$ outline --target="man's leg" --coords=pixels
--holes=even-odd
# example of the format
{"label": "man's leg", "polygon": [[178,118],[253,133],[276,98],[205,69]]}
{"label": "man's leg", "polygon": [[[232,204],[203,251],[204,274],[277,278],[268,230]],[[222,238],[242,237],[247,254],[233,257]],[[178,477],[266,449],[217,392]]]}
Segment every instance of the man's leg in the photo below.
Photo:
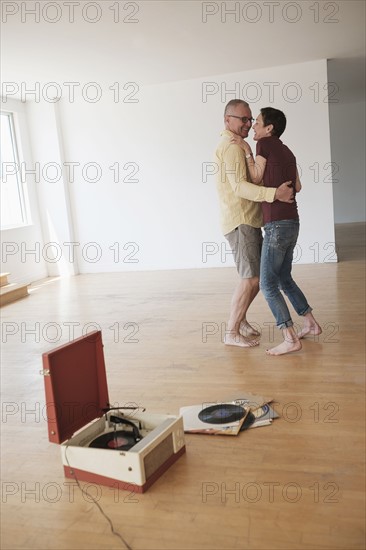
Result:
{"label": "man's leg", "polygon": [[246,336],[243,336],[240,332],[243,328],[243,324],[245,323],[250,326],[246,321],[246,314],[249,307],[259,290],[259,278],[257,277],[246,279],[241,279],[238,284],[235,290],[232,298],[230,316],[228,323],[224,341],[226,345],[234,345],[242,347],[250,347],[258,345],[258,341],[254,339],[250,339]]}
{"label": "man's leg", "polygon": [[262,241],[262,237],[260,229],[245,225],[241,225],[226,236],[232,249],[240,280],[236,287],[232,298],[230,314],[224,341],[228,345],[235,345],[243,347],[251,347],[260,343],[254,338],[260,334],[248,323],[246,316],[250,305],[259,291],[259,279],[260,253]]}

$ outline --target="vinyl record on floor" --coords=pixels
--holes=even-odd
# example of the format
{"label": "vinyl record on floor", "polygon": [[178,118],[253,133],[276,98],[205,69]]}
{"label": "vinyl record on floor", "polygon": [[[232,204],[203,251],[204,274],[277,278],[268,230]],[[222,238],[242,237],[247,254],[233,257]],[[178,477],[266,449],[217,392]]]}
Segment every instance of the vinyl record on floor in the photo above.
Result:
{"label": "vinyl record on floor", "polygon": [[218,404],[206,408],[199,412],[198,415],[199,419],[203,422],[213,424],[225,424],[234,422],[238,421],[245,416],[246,412],[242,407],[238,405],[228,404]]}
{"label": "vinyl record on floor", "polygon": [[89,445],[89,447],[96,448],[110,449],[113,450],[126,451],[133,447],[136,443],[135,438],[128,432],[121,430],[103,434],[92,441]]}
{"label": "vinyl record on floor", "polygon": [[256,419],[255,415],[251,412],[249,411],[240,429],[240,431],[243,431],[249,428],[253,424]]}
{"label": "vinyl record on floor", "polygon": [[259,419],[266,415],[269,411],[270,409],[268,404],[265,404],[253,411],[254,415],[255,415],[255,419]]}

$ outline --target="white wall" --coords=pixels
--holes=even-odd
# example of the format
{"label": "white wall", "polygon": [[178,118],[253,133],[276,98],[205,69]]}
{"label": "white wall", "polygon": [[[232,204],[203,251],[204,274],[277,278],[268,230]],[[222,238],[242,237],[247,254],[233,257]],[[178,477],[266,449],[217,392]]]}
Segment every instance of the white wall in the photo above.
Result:
{"label": "white wall", "polygon": [[334,82],[339,89],[335,101],[329,104],[331,147],[332,160],[337,166],[338,172],[333,185],[335,223],[365,222],[366,189],[365,180],[365,68],[361,60],[351,62],[347,60],[329,60],[328,65],[328,76],[329,82]]}
{"label": "white wall", "polygon": [[[89,183],[79,177],[71,187],[71,199],[75,216],[75,233],[81,245],[93,242],[98,243],[101,259],[93,263],[97,250],[90,249],[90,260],[86,255],[79,257],[80,272],[213,267],[232,265],[231,255],[226,253],[226,242],[221,233],[214,175],[203,181],[202,172],[205,163],[211,162],[222,128],[223,110],[227,101],[246,92],[255,116],[261,106],[272,105],[284,110],[288,117],[288,127],[283,139],[296,153],[301,170],[304,189],[298,199],[302,223],[297,260],[304,263],[316,261],[335,261],[332,184],[327,167],[331,161],[330,152],[328,108],[323,89],[327,81],[326,60],[307,63],[144,87],[136,96],[138,103],[114,103],[111,93],[93,105],[81,100],[72,104],[62,101],[61,110],[66,159],[79,161],[82,167],[92,160],[100,165],[103,174],[99,182]],[[117,161],[123,177],[129,172],[122,167],[131,162],[138,164],[137,182],[114,183],[110,167]],[[202,258],[202,249],[213,251],[210,256]],[[119,246],[119,258],[114,257]]]}
{"label": "white wall", "polygon": [[77,258],[73,253],[75,249],[74,227],[69,196],[69,190],[68,171],[64,169],[65,161],[63,150],[63,139],[60,128],[58,103],[36,102],[28,102],[27,111],[34,159],[37,159],[39,175],[39,179],[37,187],[40,209],[40,217],[44,238],[44,244],[42,250],[42,254],[47,266],[48,276],[71,275],[78,273]]}
{"label": "white wall", "polygon": [[[331,161],[330,151],[328,107],[322,95],[327,79],[326,60],[311,62],[143,87],[137,91],[131,87],[121,91],[120,101],[115,102],[113,93],[104,85],[101,100],[91,104],[78,93],[73,103],[65,96],[57,104],[42,101],[29,107],[31,130],[36,158],[43,168],[50,163],[59,164],[63,175],[55,184],[44,178],[39,187],[45,242],[57,242],[62,253],[59,263],[48,262],[49,274],[106,272],[115,271],[219,267],[232,265],[232,258],[220,229],[219,210],[214,176],[204,174],[207,166],[212,169],[213,152],[220,138],[225,103],[235,97],[242,97],[251,103],[254,117],[259,113],[259,107],[272,105],[285,111],[289,125],[282,139],[295,151],[302,176],[303,190],[299,197],[299,208],[302,221],[296,261],[303,263],[335,261],[332,183],[326,168]],[[114,181],[115,172],[110,167],[119,165],[119,181]],[[65,163],[75,163],[73,177]],[[76,255],[70,260],[70,242]],[[137,102],[127,102],[129,97]]]}

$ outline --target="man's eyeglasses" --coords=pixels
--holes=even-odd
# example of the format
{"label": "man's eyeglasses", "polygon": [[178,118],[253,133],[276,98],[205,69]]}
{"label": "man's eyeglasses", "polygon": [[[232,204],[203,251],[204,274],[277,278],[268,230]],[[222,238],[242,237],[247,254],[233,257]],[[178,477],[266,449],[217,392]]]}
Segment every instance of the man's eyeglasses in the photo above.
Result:
{"label": "man's eyeglasses", "polygon": [[226,116],[235,118],[240,119],[243,124],[245,124],[249,121],[251,124],[253,123],[255,119],[253,117],[247,118],[249,117],[242,117],[234,115],[228,115]]}

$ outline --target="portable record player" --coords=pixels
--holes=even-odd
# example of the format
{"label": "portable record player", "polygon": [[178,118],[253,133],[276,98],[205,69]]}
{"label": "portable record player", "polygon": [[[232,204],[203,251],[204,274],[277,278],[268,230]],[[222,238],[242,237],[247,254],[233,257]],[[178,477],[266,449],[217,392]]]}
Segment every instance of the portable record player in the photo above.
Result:
{"label": "portable record player", "polygon": [[101,331],[94,331],[67,344],[43,354],[43,369],[40,373],[44,375],[49,441],[61,444],[61,453],[66,477],[141,493],[147,490],[185,451],[185,444],[182,418],[170,415],[145,413],[137,407],[111,407],[109,401]]}

